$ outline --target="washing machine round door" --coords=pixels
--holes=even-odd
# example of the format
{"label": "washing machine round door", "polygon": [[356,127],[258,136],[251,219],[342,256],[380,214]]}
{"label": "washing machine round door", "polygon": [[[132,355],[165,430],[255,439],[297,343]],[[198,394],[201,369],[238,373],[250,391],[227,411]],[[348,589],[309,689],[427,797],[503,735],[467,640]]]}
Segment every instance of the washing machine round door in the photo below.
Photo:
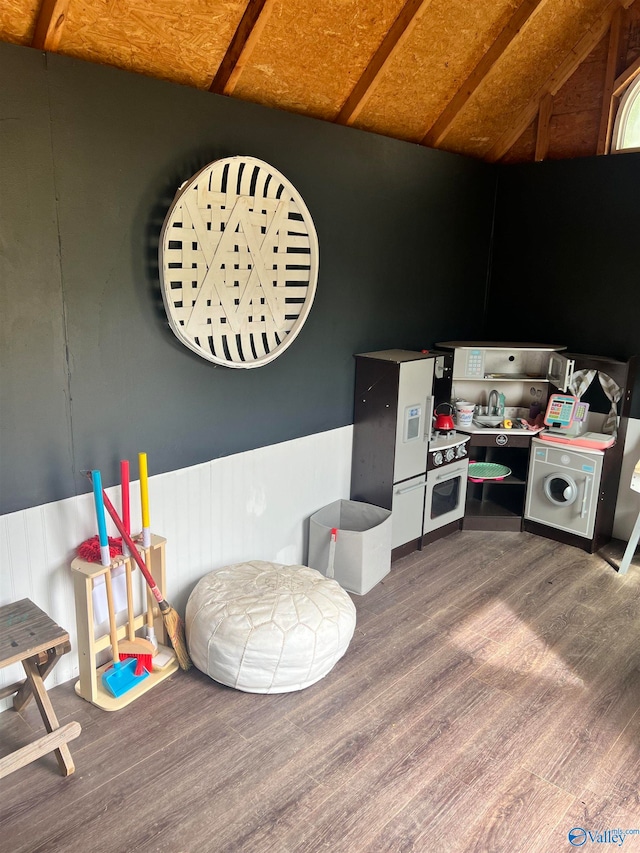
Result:
{"label": "washing machine round door", "polygon": [[572,477],[567,474],[556,472],[545,477],[543,485],[545,495],[552,503],[561,506],[568,506],[575,502],[578,496],[578,487]]}

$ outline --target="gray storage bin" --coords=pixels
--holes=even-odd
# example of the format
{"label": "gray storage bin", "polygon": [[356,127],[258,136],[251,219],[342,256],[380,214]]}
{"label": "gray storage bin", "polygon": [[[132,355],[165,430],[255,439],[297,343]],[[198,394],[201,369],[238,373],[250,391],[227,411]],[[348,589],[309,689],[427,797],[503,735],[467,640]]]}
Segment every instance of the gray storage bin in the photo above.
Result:
{"label": "gray storage bin", "polygon": [[334,578],[346,590],[361,595],[366,593],[390,572],[391,558],[391,511],[370,504],[342,499],[326,506],[312,515],[310,521],[308,565],[326,575],[328,568],[331,532],[332,528],[338,529],[334,559]]}

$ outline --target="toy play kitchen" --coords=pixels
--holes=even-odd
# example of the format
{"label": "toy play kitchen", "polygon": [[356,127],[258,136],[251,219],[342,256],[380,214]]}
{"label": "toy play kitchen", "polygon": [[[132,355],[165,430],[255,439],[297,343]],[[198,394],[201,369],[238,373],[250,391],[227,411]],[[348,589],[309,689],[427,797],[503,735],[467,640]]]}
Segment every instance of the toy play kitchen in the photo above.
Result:
{"label": "toy play kitchen", "polygon": [[[452,399],[470,401],[475,407],[471,425],[456,424],[457,430],[469,434],[470,474],[462,529],[527,530],[593,551],[602,546],[611,535],[633,379],[633,364],[596,356],[564,353],[562,346],[531,343],[459,342],[437,343],[438,349],[453,350]],[[473,475],[476,461],[499,465],[510,472],[501,478],[479,478]]]}
{"label": "toy play kitchen", "polygon": [[469,436],[470,479],[468,483],[462,528],[469,530],[522,530],[529,453],[532,437],[544,429],[542,418],[550,384],[549,368],[559,375],[560,366],[556,359],[563,346],[540,343],[448,341],[436,344],[439,350],[453,351],[453,362],[451,399],[458,409],[456,430]]}
{"label": "toy play kitchen", "polygon": [[458,529],[529,531],[593,551],[603,546],[611,536],[635,364],[595,356],[562,353],[563,346],[534,343],[449,341],[436,344],[437,350],[423,353],[396,349],[357,355],[351,498],[393,510],[392,555],[394,559]]}
{"label": "toy play kitchen", "polygon": [[464,509],[468,467],[467,448],[469,437],[456,431],[450,402],[452,354],[439,352],[425,353],[396,349],[356,355],[356,375],[351,493],[352,500],[368,502],[392,510],[392,556],[396,558],[459,528]]}

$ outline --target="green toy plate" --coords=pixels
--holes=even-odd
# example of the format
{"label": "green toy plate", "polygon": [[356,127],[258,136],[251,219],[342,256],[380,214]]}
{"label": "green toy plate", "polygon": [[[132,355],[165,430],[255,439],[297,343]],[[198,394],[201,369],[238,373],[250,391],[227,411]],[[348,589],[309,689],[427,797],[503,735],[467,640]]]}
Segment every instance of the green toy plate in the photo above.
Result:
{"label": "green toy plate", "polygon": [[470,462],[468,475],[470,480],[477,482],[484,480],[498,480],[503,479],[511,474],[511,469],[506,466],[500,464],[487,462]]}

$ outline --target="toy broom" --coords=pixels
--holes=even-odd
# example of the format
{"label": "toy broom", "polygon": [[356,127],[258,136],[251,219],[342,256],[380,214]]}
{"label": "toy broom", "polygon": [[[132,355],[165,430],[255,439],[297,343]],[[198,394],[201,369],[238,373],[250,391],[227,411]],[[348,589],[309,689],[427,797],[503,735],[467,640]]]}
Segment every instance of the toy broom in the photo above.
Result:
{"label": "toy broom", "polygon": [[179,615],[164,598],[139,552],[135,544],[127,532],[117,512],[103,489],[102,490],[104,505],[108,512],[123,540],[130,550],[131,554],[141,571],[149,587],[152,594],[158,603],[165,628],[170,639],[179,665],[181,669],[187,670],[193,665],[187,649],[183,622]]}
{"label": "toy broom", "polygon": [[153,657],[158,651],[147,639],[137,637],[135,633],[134,620],[135,616],[134,611],[132,581],[132,570],[130,562],[126,560],[125,565],[128,619],[127,617],[127,638],[119,643],[119,656],[121,661],[128,658],[134,658],[136,662],[135,675],[141,675],[144,670],[151,673],[153,666]]}
{"label": "toy broom", "polygon": [[116,699],[134,687],[144,678],[148,676],[148,671],[143,668],[141,672],[135,672],[138,663],[133,659],[121,662],[119,652],[111,573],[111,557],[107,534],[103,500],[104,496],[100,471],[92,470],[91,475],[98,528],[98,534],[102,564],[107,570],[104,575],[108,606],[110,633],[110,640],[112,649],[113,665],[102,673],[102,684]]}

